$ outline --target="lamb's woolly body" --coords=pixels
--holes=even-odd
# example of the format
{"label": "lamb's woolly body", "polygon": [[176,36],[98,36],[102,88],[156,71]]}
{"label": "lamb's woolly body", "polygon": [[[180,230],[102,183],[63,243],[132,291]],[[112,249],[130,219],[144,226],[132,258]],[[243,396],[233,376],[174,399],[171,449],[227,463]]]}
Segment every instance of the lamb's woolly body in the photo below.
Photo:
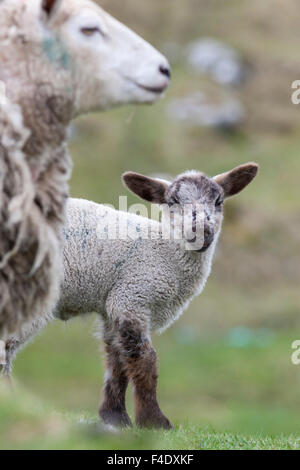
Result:
{"label": "lamb's woolly body", "polygon": [[[56,316],[64,320],[80,314],[95,312],[112,319],[121,317],[139,321],[151,330],[164,330],[174,322],[187,306],[192,298],[201,292],[210,273],[212,259],[218,237],[206,253],[201,254],[185,250],[179,241],[169,241],[162,238],[161,224],[143,217],[123,212],[118,212],[105,206],[78,199],[69,199],[67,205],[67,221],[64,231],[64,280],[58,305],[55,312]],[[131,236],[124,240],[107,240],[106,226],[112,227],[112,220],[118,226],[128,225]],[[145,239],[149,233],[149,227],[157,240]]]}

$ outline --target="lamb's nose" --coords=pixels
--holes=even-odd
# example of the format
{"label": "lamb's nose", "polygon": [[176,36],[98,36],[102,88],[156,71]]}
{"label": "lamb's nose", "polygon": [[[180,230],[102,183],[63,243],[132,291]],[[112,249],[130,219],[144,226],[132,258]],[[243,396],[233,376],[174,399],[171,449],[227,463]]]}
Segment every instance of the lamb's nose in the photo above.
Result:
{"label": "lamb's nose", "polygon": [[169,66],[165,65],[161,65],[159,68],[159,70],[162,74],[170,79],[171,79],[171,70]]}

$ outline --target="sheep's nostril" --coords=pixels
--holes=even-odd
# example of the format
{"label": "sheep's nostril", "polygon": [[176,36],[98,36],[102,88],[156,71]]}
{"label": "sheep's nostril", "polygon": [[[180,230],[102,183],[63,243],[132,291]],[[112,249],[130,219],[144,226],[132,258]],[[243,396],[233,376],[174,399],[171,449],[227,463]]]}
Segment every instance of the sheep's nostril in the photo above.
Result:
{"label": "sheep's nostril", "polygon": [[162,65],[159,67],[159,71],[164,75],[169,78],[171,78],[171,71],[169,67],[164,65]]}

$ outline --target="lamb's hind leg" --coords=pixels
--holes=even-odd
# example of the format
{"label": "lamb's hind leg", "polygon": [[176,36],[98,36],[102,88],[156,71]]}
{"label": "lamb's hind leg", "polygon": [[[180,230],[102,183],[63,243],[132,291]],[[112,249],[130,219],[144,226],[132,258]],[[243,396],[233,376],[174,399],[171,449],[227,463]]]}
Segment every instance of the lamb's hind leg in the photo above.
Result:
{"label": "lamb's hind leg", "polygon": [[102,420],[106,424],[118,427],[126,427],[132,425],[130,418],[127,413],[125,403],[126,392],[129,380],[128,380],[125,368],[120,359],[120,352],[113,329],[107,326],[104,333],[104,338],[106,349],[106,367],[105,382],[102,402],[99,410],[99,414]]}
{"label": "lamb's hind leg", "polygon": [[157,357],[154,349],[148,336],[144,333],[144,329],[136,322],[126,320],[119,324],[119,335],[122,348],[122,357],[126,365],[128,375],[133,384],[134,389],[135,409],[136,424],[141,427],[171,429],[173,426],[166,416],[161,412],[157,399],[157,390],[158,374]]}

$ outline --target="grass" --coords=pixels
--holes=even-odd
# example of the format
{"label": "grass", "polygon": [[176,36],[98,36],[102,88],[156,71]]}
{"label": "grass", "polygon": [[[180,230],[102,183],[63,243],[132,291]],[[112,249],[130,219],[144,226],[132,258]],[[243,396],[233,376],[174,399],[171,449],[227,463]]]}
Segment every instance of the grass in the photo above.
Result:
{"label": "grass", "polygon": [[[235,330],[205,338],[187,322],[181,322],[162,337],[154,338],[160,361],[159,399],[162,408],[175,425],[175,430],[171,432],[141,431],[135,428],[120,434],[112,434],[104,431],[98,422],[97,413],[103,370],[97,342],[90,333],[93,328],[93,320],[85,322],[74,321],[66,325],[54,323],[32,344],[20,355],[16,363],[15,372],[16,382],[14,395],[2,385],[0,393],[0,449],[7,449],[225,449],[287,449],[300,448],[299,421],[300,398],[298,393],[299,369],[291,363],[291,344],[295,337],[294,330],[269,335],[264,331],[253,331],[249,338],[244,332]],[[129,413],[134,414],[130,389],[127,397]]]}
{"label": "grass", "polygon": [[[0,413],[1,418],[0,431],[1,435],[0,450],[24,450],[64,449],[87,450],[155,450],[173,450],[180,449],[189,450],[230,449],[239,450],[243,449],[262,450],[300,449],[300,436],[292,435],[285,435],[269,436],[255,433],[251,435],[228,432],[218,432],[210,428],[185,423],[181,425],[177,424],[172,432],[139,430],[135,427],[131,430],[111,433],[103,430],[97,422],[89,417],[72,413],[65,414],[55,412],[43,404],[33,396],[29,396],[23,391],[9,397],[4,393],[0,391],[1,402]],[[6,414],[2,411],[5,406]],[[18,399],[18,406],[15,405]]]}
{"label": "grass", "polygon": [[[9,397],[6,392],[0,390],[1,403],[0,412],[2,418],[2,408],[5,404],[7,412],[6,419],[1,419],[0,426],[1,436],[0,449],[18,450],[22,449],[31,450],[59,449],[76,450],[171,450],[181,449],[192,450],[226,449],[245,450],[300,449],[300,438],[292,435],[271,437],[255,434],[250,436],[229,432],[219,432],[200,426],[191,425],[187,423],[183,425],[176,425],[174,430],[168,432],[164,431],[143,431],[134,427],[132,430],[112,433],[106,432],[93,420],[86,417],[70,414],[59,414],[44,406],[34,398],[27,395],[23,392]],[[11,419],[13,409],[15,420]],[[18,399],[18,407],[15,406]]]}

